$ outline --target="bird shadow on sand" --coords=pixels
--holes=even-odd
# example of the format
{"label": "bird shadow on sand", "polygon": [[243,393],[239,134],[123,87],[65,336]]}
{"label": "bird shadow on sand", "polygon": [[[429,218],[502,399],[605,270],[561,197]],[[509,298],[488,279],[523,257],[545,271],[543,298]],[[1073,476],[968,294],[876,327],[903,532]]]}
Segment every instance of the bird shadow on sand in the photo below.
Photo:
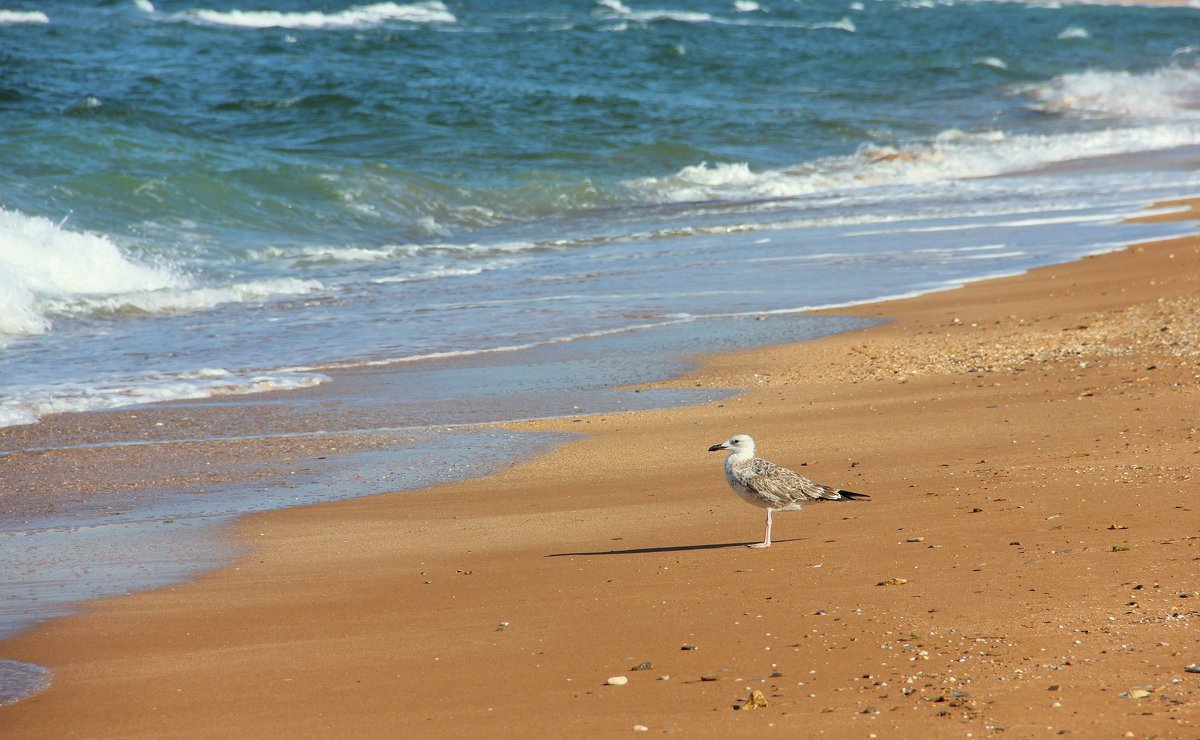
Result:
{"label": "bird shadow on sand", "polygon": [[[639,548],[555,553],[547,555],[546,557],[624,555],[681,552],[746,547],[756,542],[731,542],[729,543],[713,543],[705,544]],[[773,545],[791,542],[801,541],[809,538],[792,538],[792,539],[773,540]]]}

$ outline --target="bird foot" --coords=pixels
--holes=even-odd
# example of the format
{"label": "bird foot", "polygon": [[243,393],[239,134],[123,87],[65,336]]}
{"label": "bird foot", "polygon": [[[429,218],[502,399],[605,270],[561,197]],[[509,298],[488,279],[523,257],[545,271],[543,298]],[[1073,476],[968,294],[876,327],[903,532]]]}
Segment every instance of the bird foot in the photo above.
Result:
{"label": "bird foot", "polygon": [[771,546],[771,542],[761,542],[763,543],[757,543],[748,545],[746,546],[750,548],[757,549],[766,548]]}

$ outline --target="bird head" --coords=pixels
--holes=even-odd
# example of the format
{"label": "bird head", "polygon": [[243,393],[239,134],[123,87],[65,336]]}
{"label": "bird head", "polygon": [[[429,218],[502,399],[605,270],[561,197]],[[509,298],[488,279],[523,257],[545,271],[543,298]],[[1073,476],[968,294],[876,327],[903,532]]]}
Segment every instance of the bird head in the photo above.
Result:
{"label": "bird head", "polygon": [[719,444],[713,446],[709,448],[710,452],[714,451],[727,450],[741,457],[753,457],[755,448],[754,440],[750,436],[742,434],[738,434]]}

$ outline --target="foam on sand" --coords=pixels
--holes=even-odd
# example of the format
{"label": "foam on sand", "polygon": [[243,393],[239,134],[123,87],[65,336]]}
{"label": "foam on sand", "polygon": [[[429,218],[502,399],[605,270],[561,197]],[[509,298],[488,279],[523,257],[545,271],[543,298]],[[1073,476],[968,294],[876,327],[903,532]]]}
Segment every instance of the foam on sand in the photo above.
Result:
{"label": "foam on sand", "polygon": [[270,371],[231,371],[220,368],[206,368],[193,371],[169,373],[149,373],[142,376],[100,379],[84,384],[69,383],[46,385],[31,389],[6,389],[4,397],[0,401],[0,427],[34,423],[49,414],[103,410],[155,402],[185,400],[286,390],[315,386],[327,381],[328,377],[320,373],[286,369]]}
{"label": "foam on sand", "polygon": [[0,707],[8,706],[35,694],[39,693],[49,687],[52,677],[51,671],[43,666],[7,659],[0,659]]}

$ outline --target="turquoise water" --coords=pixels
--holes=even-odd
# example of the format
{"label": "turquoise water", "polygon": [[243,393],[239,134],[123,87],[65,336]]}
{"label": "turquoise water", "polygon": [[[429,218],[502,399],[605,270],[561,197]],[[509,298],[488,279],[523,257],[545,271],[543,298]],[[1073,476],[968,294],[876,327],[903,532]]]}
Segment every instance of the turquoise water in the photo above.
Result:
{"label": "turquoise water", "polygon": [[1107,166],[1103,161],[1037,175],[1018,174],[1063,162],[1192,146],[1200,141],[1198,9],[980,2],[694,1],[336,3],[277,0],[46,3],[9,0],[0,17],[0,424],[31,423],[48,414],[324,383],[329,366],[513,348],[728,314],[784,311],[913,293],[1073,257],[1179,228],[1110,226],[1151,200],[1197,192],[1195,168]]}

